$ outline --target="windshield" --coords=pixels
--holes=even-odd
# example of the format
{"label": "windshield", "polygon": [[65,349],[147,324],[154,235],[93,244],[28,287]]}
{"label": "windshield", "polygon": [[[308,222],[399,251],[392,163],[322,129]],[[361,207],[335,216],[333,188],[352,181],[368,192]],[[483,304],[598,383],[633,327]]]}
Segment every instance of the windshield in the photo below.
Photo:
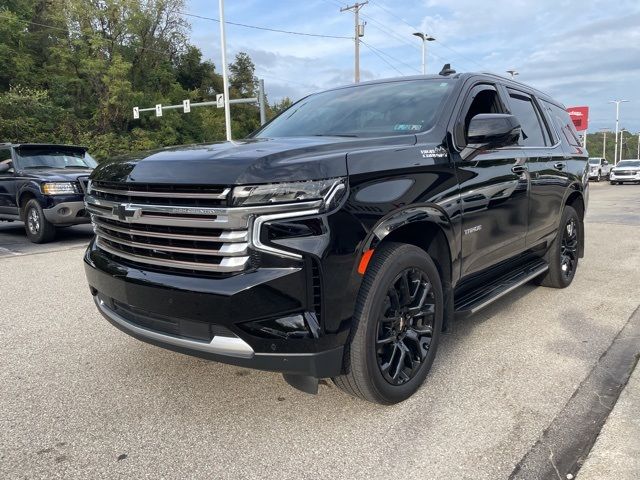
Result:
{"label": "windshield", "polygon": [[451,90],[454,83],[452,79],[419,79],[349,87],[315,94],[298,101],[258,132],[253,137],[330,136],[365,137],[396,135],[421,132],[430,129],[435,122],[436,113]]}
{"label": "windshield", "polygon": [[589,163],[593,165],[597,165],[600,164],[600,159],[598,158],[594,158],[596,159],[589,159]]}
{"label": "windshield", "polygon": [[640,167],[640,160],[623,160],[619,162],[618,161],[617,167]]}
{"label": "windshield", "polygon": [[17,164],[20,169],[41,168],[46,168],[93,169],[98,164],[89,154],[82,149],[74,148],[28,147],[17,148],[16,154]]}

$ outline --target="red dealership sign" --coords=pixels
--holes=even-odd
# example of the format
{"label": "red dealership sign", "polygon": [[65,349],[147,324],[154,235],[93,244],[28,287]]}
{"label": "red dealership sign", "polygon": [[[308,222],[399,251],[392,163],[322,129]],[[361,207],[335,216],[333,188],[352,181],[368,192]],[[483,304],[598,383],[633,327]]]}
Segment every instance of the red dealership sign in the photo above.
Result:
{"label": "red dealership sign", "polygon": [[572,107],[566,108],[572,120],[577,131],[584,131],[588,129],[588,125],[589,106],[580,106],[578,107]]}

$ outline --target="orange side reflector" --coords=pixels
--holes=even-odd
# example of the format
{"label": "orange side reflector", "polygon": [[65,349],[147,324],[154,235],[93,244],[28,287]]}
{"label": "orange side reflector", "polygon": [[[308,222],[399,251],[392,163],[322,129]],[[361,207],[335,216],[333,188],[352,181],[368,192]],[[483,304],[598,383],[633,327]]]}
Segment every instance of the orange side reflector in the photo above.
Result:
{"label": "orange side reflector", "polygon": [[365,251],[362,257],[358,268],[358,272],[360,275],[364,275],[368,266],[370,260],[374,252],[373,248],[366,251]]}

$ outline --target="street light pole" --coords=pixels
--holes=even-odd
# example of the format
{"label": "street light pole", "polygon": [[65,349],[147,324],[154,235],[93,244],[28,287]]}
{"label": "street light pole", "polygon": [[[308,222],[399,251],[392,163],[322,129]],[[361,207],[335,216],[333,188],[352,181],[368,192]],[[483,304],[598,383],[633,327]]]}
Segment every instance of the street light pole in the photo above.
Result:
{"label": "street light pole", "polygon": [[432,36],[422,32],[416,32],[412,34],[422,40],[422,75],[426,74],[426,42],[435,41],[436,39]]}
{"label": "street light pole", "polygon": [[361,34],[361,30],[359,22],[359,12],[362,7],[369,3],[368,0],[363,2],[354,4],[340,9],[340,12],[342,12],[350,10],[354,10],[355,26],[354,32],[355,34],[354,38],[355,42],[355,54],[354,77],[355,83],[359,83],[360,79],[359,52],[360,38]]}
{"label": "street light pole", "polygon": [[231,127],[229,95],[228,69],[226,55],[226,40],[225,29],[224,6],[224,0],[219,0],[219,18],[221,42],[221,47],[223,83],[224,104],[226,137],[227,141],[232,141]]}
{"label": "street light pole", "polygon": [[617,164],[618,160],[618,144],[619,122],[619,114],[620,104],[628,102],[628,100],[614,100],[607,103],[616,103],[616,116],[615,137],[615,141],[614,160],[614,164]]}

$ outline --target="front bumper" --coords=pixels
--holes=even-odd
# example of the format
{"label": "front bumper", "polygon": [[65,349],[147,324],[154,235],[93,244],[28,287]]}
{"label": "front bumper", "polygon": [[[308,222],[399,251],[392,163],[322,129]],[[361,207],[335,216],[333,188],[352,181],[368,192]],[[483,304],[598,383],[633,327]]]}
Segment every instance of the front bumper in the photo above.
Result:
{"label": "front bumper", "polygon": [[626,175],[618,175],[612,172],[610,175],[610,181],[627,182],[640,182],[640,174]]}
{"label": "front bumper", "polygon": [[[304,338],[274,338],[250,333],[245,326],[253,322],[268,321],[305,313],[308,308],[307,273],[302,262],[298,268],[263,268],[232,276],[208,277],[196,277],[144,270],[117,261],[95,247],[92,242],[85,256],[85,271],[96,304],[101,314],[116,327],[137,339],[178,352],[244,367],[321,378],[341,374],[343,351],[348,331],[328,334],[320,330]],[[143,312],[144,318],[152,318],[151,323],[141,324],[137,315],[129,312]],[[200,335],[204,331],[213,332],[211,338]],[[222,329],[229,333],[217,334]]]}
{"label": "front bumper", "polygon": [[84,202],[82,201],[71,201],[59,203],[49,208],[43,209],[45,217],[50,223],[57,225],[71,225],[89,223],[90,219],[86,212]]}
{"label": "front bumper", "polygon": [[[590,171],[588,175],[589,180],[590,179],[594,179],[598,177],[598,171]],[[601,177],[606,177],[606,175],[605,174],[601,174]]]}

